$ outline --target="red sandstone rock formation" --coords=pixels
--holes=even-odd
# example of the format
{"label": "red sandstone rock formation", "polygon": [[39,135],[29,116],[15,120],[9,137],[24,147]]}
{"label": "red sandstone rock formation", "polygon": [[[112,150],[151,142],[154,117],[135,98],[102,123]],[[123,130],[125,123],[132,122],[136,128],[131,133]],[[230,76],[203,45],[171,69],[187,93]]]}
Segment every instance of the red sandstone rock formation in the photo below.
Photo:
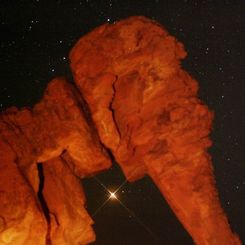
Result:
{"label": "red sandstone rock formation", "polygon": [[85,202],[85,197],[81,185],[80,180],[74,176],[71,170],[64,159],[60,158],[56,158],[44,163],[43,166],[44,182],[43,195],[49,211],[50,221],[50,240],[52,241],[51,245],[74,244],[87,244],[94,240],[95,236],[91,228],[92,220],[84,208]]}
{"label": "red sandstone rock formation", "polygon": [[206,149],[212,144],[208,137],[213,117],[212,113],[197,97],[198,84],[188,73],[181,69],[179,61],[187,55],[182,45],[163,28],[154,22],[142,17],[133,17],[112,25],[107,24],[100,27],[80,39],[71,52],[70,56],[71,66],[77,86],[88,104],[101,140],[112,152],[123,171],[127,179],[133,181],[147,174],[151,177],[162,193],[180,221],[191,235],[197,244],[223,245],[240,244],[239,239],[231,231],[226,217],[220,205],[214,181],[211,160]]}
{"label": "red sandstone rock formation", "polygon": [[[77,91],[62,78],[51,81],[41,102],[31,110],[27,108],[19,110],[12,108],[1,114],[0,119],[0,224],[0,244],[23,245],[44,245],[52,239],[52,244],[86,244],[96,239],[91,228],[92,221],[83,207],[85,199],[81,186],[73,175],[81,177],[88,176],[102,170],[109,168],[111,163],[107,155],[100,144],[95,130],[81,98]],[[40,183],[40,175],[44,174],[43,193],[44,200],[38,200],[38,195]],[[37,163],[43,163],[43,173],[38,173]],[[47,205],[46,210],[42,210],[41,204]],[[63,160],[56,157],[61,156]],[[58,192],[59,196],[54,195]]]}
{"label": "red sandstone rock formation", "polygon": [[191,235],[196,243],[202,245],[233,245],[240,244],[238,237],[232,233],[218,199],[213,176],[211,160],[206,150],[211,144],[208,135],[210,131],[213,115],[209,110],[197,97],[198,84],[180,66],[180,61],[186,54],[181,44],[162,27],[148,19],[141,17],[133,17],[112,25],[103,25],[80,39],[70,54],[71,66],[78,90],[60,77],[51,81],[41,102],[32,109],[25,108],[20,110],[13,107],[0,115],[0,244],[30,245],[59,244],[87,244],[94,240],[95,236],[91,228],[92,222],[84,207],[85,203],[84,193],[77,177],[85,177],[109,168],[111,163],[106,152],[102,146],[101,142],[111,151],[120,165],[128,180],[133,181],[147,174],[152,178],[181,222]]}

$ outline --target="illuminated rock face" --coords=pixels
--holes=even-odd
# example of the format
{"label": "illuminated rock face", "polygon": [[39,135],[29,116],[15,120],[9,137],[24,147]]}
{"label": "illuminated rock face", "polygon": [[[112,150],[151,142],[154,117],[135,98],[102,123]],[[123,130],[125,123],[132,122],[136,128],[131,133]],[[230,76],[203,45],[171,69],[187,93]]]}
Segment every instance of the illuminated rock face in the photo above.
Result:
{"label": "illuminated rock face", "polygon": [[236,235],[232,234],[226,217],[220,205],[214,181],[211,160],[206,149],[212,144],[208,136],[212,125],[213,114],[197,97],[198,84],[188,73],[181,69],[180,60],[184,58],[186,53],[182,45],[161,26],[143,17],[133,17],[112,25],[107,24],[100,27],[80,39],[71,52],[70,56],[71,66],[77,86],[88,104],[101,140],[112,152],[115,158],[122,169],[127,179],[133,181],[147,174],[151,177],[166,199],[180,221],[191,235],[197,244],[227,245],[240,243]]}
{"label": "illuminated rock face", "polygon": [[[82,177],[91,175],[110,167],[111,162],[101,145],[91,121],[86,112],[83,101],[75,89],[62,78],[57,78],[50,82],[41,102],[35,106],[32,110],[25,108],[19,111],[14,107],[1,114],[0,121],[0,237],[0,244],[31,245],[35,244],[39,245],[50,244],[51,239],[53,244],[86,244],[94,240],[95,236],[91,227],[92,221],[84,207],[85,199],[81,185],[76,176]],[[38,171],[37,163],[43,164]]]}
{"label": "illuminated rock face", "polygon": [[59,158],[53,159],[43,164],[43,173],[45,178],[44,181],[43,196],[48,208],[50,216],[50,240],[52,241],[51,245],[74,244],[87,244],[95,239],[94,231],[91,228],[92,220],[84,208],[80,208],[85,205],[85,198],[83,190],[82,191],[80,180],[75,176],[73,174],[66,161],[61,157]]}
{"label": "illuminated rock face", "polygon": [[110,150],[121,167],[127,179],[131,181],[137,180],[147,174],[151,177],[181,222],[198,245],[225,245],[240,244],[238,237],[232,233],[217,196],[210,157],[206,151],[211,144],[208,135],[210,131],[213,115],[209,110],[197,97],[198,84],[180,66],[180,61],[186,54],[182,45],[161,26],[144,17],[133,17],[112,25],[103,25],[80,39],[70,53],[71,67],[75,80],[76,88],[60,77],[50,82],[42,100],[32,109],[25,108],[21,110],[11,108],[0,115],[0,244],[32,245],[57,244],[88,244],[96,238],[91,227],[93,222],[84,207],[85,201],[83,190],[77,177],[82,178],[110,168],[111,162],[102,144]]}

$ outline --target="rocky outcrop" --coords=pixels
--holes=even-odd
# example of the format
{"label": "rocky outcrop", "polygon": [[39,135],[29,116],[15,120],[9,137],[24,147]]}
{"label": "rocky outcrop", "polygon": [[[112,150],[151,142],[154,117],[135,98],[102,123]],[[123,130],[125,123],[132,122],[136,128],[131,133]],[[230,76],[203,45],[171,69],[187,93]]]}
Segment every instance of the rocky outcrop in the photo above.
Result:
{"label": "rocky outcrop", "polygon": [[95,235],[90,226],[94,223],[84,207],[85,205],[85,196],[81,186],[80,180],[73,174],[66,161],[61,157],[47,161],[43,165],[44,184],[43,189],[43,197],[46,203],[48,211],[50,223],[49,237],[52,245],[71,244],[69,245],[87,244],[95,239]]}
{"label": "rocky outcrop", "polygon": [[0,140],[0,244],[6,245],[7,244],[15,244],[19,245],[32,244],[34,240],[36,245],[42,245],[46,243],[47,225],[44,214],[41,209],[41,206],[33,189],[28,182],[16,163],[18,159],[11,146],[1,137]]}
{"label": "rocky outcrop", "polygon": [[181,69],[180,62],[186,55],[183,46],[160,25],[144,17],[132,17],[112,25],[103,25],[80,39],[70,53],[71,66],[76,86],[71,85],[63,78],[57,78],[50,82],[42,100],[31,109],[25,108],[21,109],[11,108],[0,115],[0,243],[21,245],[44,244],[88,244],[96,238],[91,226],[93,222],[86,210],[84,192],[78,179],[95,174],[110,167],[111,161],[103,145],[112,153],[129,181],[134,181],[148,174],[162,193],[177,216],[197,244],[222,245],[240,244],[238,237],[231,231],[226,217],[220,205],[213,175],[211,159],[207,152],[211,142],[208,136],[211,128],[213,113],[197,97],[198,84],[188,73]]}
{"label": "rocky outcrop", "polygon": [[[32,109],[24,108],[20,110],[12,107],[0,115],[0,160],[1,164],[0,179],[0,244],[30,245],[37,244],[49,244],[51,238],[53,244],[86,244],[94,240],[95,236],[91,228],[92,221],[84,208],[85,200],[82,188],[75,176],[85,177],[110,167],[111,162],[100,143],[92,122],[80,95],[73,87],[62,78],[57,78],[50,82],[42,100]],[[72,221],[72,232],[70,226]],[[55,196],[58,190],[59,195]]]}
{"label": "rocky outcrop", "polygon": [[71,66],[77,86],[85,99],[89,107],[101,140],[112,152],[115,158],[120,165],[127,179],[133,181],[147,174],[151,177],[166,199],[180,221],[189,232],[197,244],[240,244],[239,240],[231,231],[226,217],[220,205],[215,185],[211,159],[206,149],[212,144],[208,136],[212,125],[213,113],[197,98],[198,84],[188,73],[181,69],[180,62],[186,55],[183,45],[167,32],[163,27],[152,21],[142,17],[133,17],[112,25],[103,25],[80,39],[71,52],[70,56]]}

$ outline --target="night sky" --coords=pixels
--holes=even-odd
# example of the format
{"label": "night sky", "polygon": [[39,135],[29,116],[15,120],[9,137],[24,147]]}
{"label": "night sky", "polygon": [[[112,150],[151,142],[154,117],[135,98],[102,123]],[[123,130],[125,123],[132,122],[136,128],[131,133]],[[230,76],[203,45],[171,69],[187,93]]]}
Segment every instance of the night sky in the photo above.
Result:
{"label": "night sky", "polygon": [[[210,150],[213,160],[216,179],[222,205],[228,215],[232,227],[240,236],[245,243],[245,142],[244,138],[245,132],[245,32],[245,0],[223,0],[192,0],[165,0],[110,0],[53,1],[35,0],[0,0],[0,110],[4,110],[8,107],[15,105],[19,107],[31,106],[39,101],[48,82],[56,76],[64,75],[72,81],[72,77],[69,69],[68,52],[80,37],[94,28],[106,22],[112,22],[134,15],[143,15],[159,22],[166,27],[168,31],[184,44],[189,55],[183,63],[183,67],[199,81],[200,87],[199,97],[215,112],[214,128],[211,136],[214,143]],[[94,244],[103,245],[163,244],[168,245],[188,245],[193,243],[190,237],[175,217],[158,190],[147,177],[135,183],[127,183],[118,166],[114,165],[112,169],[93,178],[82,181],[86,192],[88,209],[94,220],[97,240]],[[111,200],[99,210],[99,208],[108,197],[108,193],[103,186],[113,192],[123,183],[117,194],[119,200]]]}

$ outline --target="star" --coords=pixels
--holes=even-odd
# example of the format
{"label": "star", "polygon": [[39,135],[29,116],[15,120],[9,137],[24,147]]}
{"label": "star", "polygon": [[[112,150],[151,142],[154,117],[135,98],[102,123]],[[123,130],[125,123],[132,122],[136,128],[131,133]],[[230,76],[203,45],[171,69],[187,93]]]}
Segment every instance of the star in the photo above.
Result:
{"label": "star", "polygon": [[111,192],[109,191],[110,196],[108,197],[111,199],[118,199],[116,193],[115,192]]}

